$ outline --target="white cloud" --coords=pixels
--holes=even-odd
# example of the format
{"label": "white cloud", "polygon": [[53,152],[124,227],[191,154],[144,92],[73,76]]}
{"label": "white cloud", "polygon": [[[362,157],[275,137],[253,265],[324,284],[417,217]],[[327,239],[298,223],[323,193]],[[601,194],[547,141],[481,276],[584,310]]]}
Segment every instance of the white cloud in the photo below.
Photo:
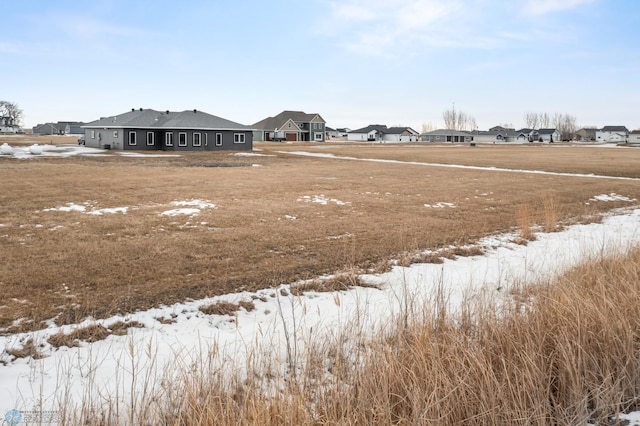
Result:
{"label": "white cloud", "polygon": [[[462,20],[470,7],[464,8],[462,0],[346,0],[341,2],[330,2],[331,10],[331,23],[341,28],[340,34],[347,36],[347,41],[341,44],[349,50],[360,53],[376,55],[386,55],[400,44],[409,44],[416,41],[422,44],[438,46],[456,44],[459,30],[459,26],[454,27],[453,22]],[[465,6],[470,6],[468,1]]]}
{"label": "white cloud", "polygon": [[533,15],[540,15],[567,10],[586,4],[594,2],[596,0],[528,0],[524,6],[523,10],[526,14]]}

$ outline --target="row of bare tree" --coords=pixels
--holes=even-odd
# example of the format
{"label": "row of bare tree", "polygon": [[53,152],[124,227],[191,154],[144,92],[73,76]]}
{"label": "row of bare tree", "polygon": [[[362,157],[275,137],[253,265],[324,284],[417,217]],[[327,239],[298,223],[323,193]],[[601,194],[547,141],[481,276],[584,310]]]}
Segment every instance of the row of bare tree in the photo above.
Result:
{"label": "row of bare tree", "polygon": [[569,114],[556,113],[552,115],[546,113],[526,112],[524,116],[525,127],[533,129],[546,128],[556,128],[561,134],[563,139],[573,139],[577,130],[577,121],[576,117]]}
{"label": "row of bare tree", "polygon": [[[569,114],[555,113],[555,114],[532,112],[526,112],[523,118],[525,123],[525,127],[533,129],[550,128],[556,128],[561,134],[563,139],[573,139],[577,130],[577,120],[575,116]],[[476,119],[472,116],[462,111],[456,110],[455,105],[450,109],[445,110],[442,115],[446,129],[462,131],[472,131],[477,129]],[[423,123],[420,130],[424,133],[436,129],[432,123]],[[505,125],[505,127],[510,127],[510,125]]]}

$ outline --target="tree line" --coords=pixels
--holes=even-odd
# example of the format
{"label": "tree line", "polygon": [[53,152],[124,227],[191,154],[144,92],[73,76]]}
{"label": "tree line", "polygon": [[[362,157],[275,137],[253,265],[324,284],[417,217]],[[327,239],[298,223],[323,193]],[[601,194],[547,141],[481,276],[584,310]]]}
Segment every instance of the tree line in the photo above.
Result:
{"label": "tree line", "polygon": [[[576,132],[578,129],[576,117],[572,115],[563,113],[558,113],[550,114],[546,112],[526,112],[523,117],[526,128],[534,129],[549,128],[556,128],[561,134],[562,139],[574,139]],[[446,129],[471,132],[477,130],[477,123],[474,116],[456,109],[454,104],[451,108],[443,111],[442,116],[444,123]],[[421,131],[424,133],[437,129],[432,122],[422,124]],[[512,128],[511,124],[503,126],[507,128]]]}

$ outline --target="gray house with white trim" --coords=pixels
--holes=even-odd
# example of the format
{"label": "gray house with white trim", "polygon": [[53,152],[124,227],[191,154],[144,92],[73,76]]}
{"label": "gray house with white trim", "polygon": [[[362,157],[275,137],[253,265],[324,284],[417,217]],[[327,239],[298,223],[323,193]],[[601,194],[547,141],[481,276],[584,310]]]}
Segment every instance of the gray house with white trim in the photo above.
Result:
{"label": "gray house with white trim", "polygon": [[444,142],[455,143],[470,142],[474,141],[474,137],[471,133],[456,130],[448,129],[438,129],[428,132],[424,133],[420,135],[420,140],[427,142]]}
{"label": "gray house with white trim", "polygon": [[604,126],[603,128],[596,131],[596,141],[603,142],[627,142],[629,137],[629,130],[624,126]]}
{"label": "gray house with white trim", "polygon": [[83,125],[86,146],[110,149],[133,150],[211,151],[218,150],[252,150],[253,134],[251,127],[196,110],[188,110],[180,112],[162,111],[139,108],[122,114],[106,117]]}
{"label": "gray house with white trim", "polygon": [[252,125],[254,129],[254,139],[262,141],[308,141],[323,142],[326,140],[325,133],[326,122],[318,113],[307,113],[300,111],[284,111],[273,117],[268,117]]}

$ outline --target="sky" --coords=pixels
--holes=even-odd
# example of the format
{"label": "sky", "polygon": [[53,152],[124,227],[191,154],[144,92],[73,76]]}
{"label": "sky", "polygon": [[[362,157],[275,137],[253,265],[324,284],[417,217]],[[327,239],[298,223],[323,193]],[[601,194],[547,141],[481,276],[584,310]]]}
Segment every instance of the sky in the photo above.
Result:
{"label": "sky", "polygon": [[418,130],[426,123],[436,128],[443,127],[443,111],[453,108],[475,118],[480,130],[501,124],[524,127],[525,112],[570,114],[576,118],[578,126],[626,125],[629,129],[640,129],[640,24],[640,1],[634,0],[276,0],[267,1],[185,0],[177,3],[160,0],[66,0],[50,1],[27,0],[4,4],[0,32],[0,99],[17,103],[23,110],[25,128],[49,121],[91,121],[137,108],[179,111],[193,108],[247,125],[290,109],[320,114],[331,127],[359,128],[371,124],[404,125]]}

